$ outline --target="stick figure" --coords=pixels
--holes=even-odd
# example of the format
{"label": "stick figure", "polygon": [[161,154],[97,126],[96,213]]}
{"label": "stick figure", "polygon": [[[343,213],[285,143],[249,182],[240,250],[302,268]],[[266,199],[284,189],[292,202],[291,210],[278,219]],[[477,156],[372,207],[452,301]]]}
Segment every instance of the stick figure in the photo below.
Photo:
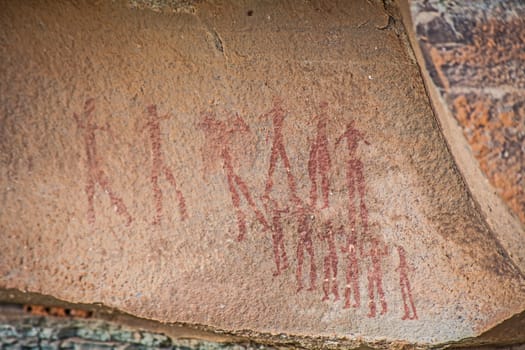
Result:
{"label": "stick figure", "polygon": [[337,145],[341,142],[343,138],[346,138],[348,151],[347,170],[348,201],[349,211],[348,212],[351,228],[356,231],[356,210],[355,206],[356,196],[355,191],[357,190],[359,196],[358,200],[360,201],[360,216],[363,229],[361,238],[357,243],[362,252],[362,242],[368,234],[368,212],[365,201],[365,196],[366,192],[365,181],[363,171],[363,164],[357,156],[358,141],[363,140],[368,146],[369,144],[364,138],[364,134],[354,128],[354,121],[351,121],[347,126],[346,131],[337,139],[336,144]]}
{"label": "stick figure", "polygon": [[277,162],[280,156],[283,163],[287,178],[289,190],[289,194],[292,202],[297,206],[300,205],[300,200],[297,195],[296,181],[291,171],[291,165],[284,146],[284,138],[282,133],[283,123],[284,125],[285,112],[282,106],[282,100],[276,97],[274,100],[274,106],[270,111],[260,117],[267,117],[271,116],[273,124],[273,139],[267,180],[263,197],[266,203],[268,202],[273,185],[273,176]]}
{"label": "stick figure", "polygon": [[302,275],[302,271],[304,260],[304,252],[306,251],[310,257],[310,286],[308,290],[315,290],[316,270],[312,237],[312,231],[309,216],[302,202],[297,194],[296,182],[291,170],[291,166],[284,144],[284,138],[282,133],[282,129],[284,124],[285,112],[282,106],[282,99],[275,97],[273,102],[274,106],[270,111],[260,116],[263,118],[271,117],[273,125],[273,139],[267,180],[263,197],[265,205],[268,206],[270,199],[270,194],[273,187],[273,177],[278,159],[282,159],[287,178],[290,199],[294,206],[299,222],[298,228],[299,240],[297,247],[297,257],[298,263],[296,272],[296,276],[298,285],[298,291],[303,290]]}
{"label": "stick figure", "polygon": [[231,139],[234,133],[244,133],[249,132],[249,128],[243,120],[237,115],[229,119],[227,123],[216,119],[215,115],[210,113],[204,115],[204,120],[198,125],[206,131],[210,142],[208,146],[213,149],[204,151],[213,151],[214,148],[219,148],[219,153],[223,163],[223,168],[226,174],[229,190],[231,195],[232,203],[235,209],[237,216],[239,234],[236,240],[241,241],[245,238],[246,232],[246,216],[244,212],[241,208],[241,199],[240,194],[242,194],[259,222],[263,225],[265,231],[269,226],[262,212],[257,208],[246,184],[239,175],[235,173],[231,153]]}
{"label": "stick figure", "polygon": [[297,264],[296,277],[298,285],[297,291],[303,290],[302,272],[304,261],[304,252],[306,251],[310,257],[310,270],[309,274],[310,280],[310,287],[306,290],[311,291],[315,290],[317,276],[314,249],[312,239],[312,233],[311,216],[306,211],[302,205],[298,209],[298,214],[297,216],[299,221],[298,228],[299,239],[297,247]]}
{"label": "stick figure", "polygon": [[274,258],[276,270],[273,274],[275,276],[280,275],[282,271],[288,268],[288,260],[285,248],[284,241],[284,235],[282,226],[281,221],[281,217],[283,213],[288,213],[289,211],[287,208],[283,209],[279,209],[277,202],[272,200],[272,225],[271,227],[272,231],[272,235]]}
{"label": "stick figure", "polygon": [[73,115],[79,129],[84,129],[84,139],[86,151],[86,160],[87,182],[85,191],[88,198],[88,222],[93,225],[95,221],[94,198],[96,184],[99,184],[103,191],[108,194],[112,205],[116,208],[117,213],[126,219],[126,224],[130,225],[133,220],[126,207],[122,199],[114,193],[110,186],[109,180],[102,168],[100,158],[97,153],[96,137],[95,130],[106,131],[110,131],[107,123],[105,127],[98,127],[93,121],[94,117],[93,114],[95,107],[95,102],[93,98],[90,98],[85,101],[84,107],[83,118],[80,118],[75,112]]}
{"label": "stick figure", "polygon": [[[349,308],[351,304],[351,295],[353,290],[354,296],[354,302],[353,307],[356,308],[360,306],[359,272],[358,260],[357,253],[357,236],[355,231],[352,227],[350,231],[347,235],[347,240],[346,245],[341,250],[342,252],[347,254],[346,284],[345,291],[345,304],[344,308]],[[343,226],[339,229],[344,233]]]}
{"label": "stick figure", "polygon": [[[399,257],[399,267],[395,270],[400,272],[400,282],[399,280],[404,306],[404,314],[401,320],[412,319],[410,320],[418,319],[416,308],[413,299],[410,283],[408,277],[408,267],[406,259],[406,252],[402,246],[397,246],[398,253]],[[410,305],[410,309],[407,302],[407,300]],[[411,308],[412,313],[413,314],[409,313]]]}
{"label": "stick figure", "polygon": [[321,178],[321,191],[323,203],[323,208],[328,208],[329,204],[329,182],[328,178],[331,162],[328,147],[328,142],[326,126],[327,120],[326,109],[329,103],[325,102],[320,103],[321,112],[316,116],[317,122],[317,135],[311,147],[308,165],[309,176],[312,185],[310,195],[311,206],[314,208],[316,204],[318,195],[317,180],[318,174]]}
{"label": "stick figure", "polygon": [[338,286],[337,277],[337,272],[338,262],[337,251],[335,243],[335,235],[332,226],[332,224],[329,220],[325,225],[323,233],[320,234],[320,238],[327,243],[328,253],[324,258],[324,273],[323,288],[324,296],[322,300],[324,301],[329,299],[330,287],[331,284],[331,291],[335,298],[335,301],[339,300]]}
{"label": "stick figure", "polygon": [[388,255],[388,248],[376,238],[371,239],[371,246],[368,254],[371,260],[372,265],[368,270],[368,286],[369,310],[368,317],[376,317],[376,306],[374,289],[376,289],[381,305],[381,310],[380,314],[383,315],[387,312],[387,305],[382,284],[383,273],[382,272],[382,257]]}
{"label": "stick figure", "polygon": [[162,142],[160,124],[160,120],[168,119],[168,115],[160,117],[157,113],[157,109],[156,105],[151,105],[147,107],[147,121],[146,125],[149,131],[149,135],[151,144],[151,149],[152,165],[150,178],[152,183],[154,195],[154,202],[156,210],[156,215],[152,224],[160,224],[162,216],[162,210],[163,206],[162,201],[162,191],[158,183],[160,175],[164,175],[167,181],[174,187],[179,206],[179,210],[182,220],[184,220],[188,217],[184,197],[182,193],[178,188],[177,183],[170,168],[166,165],[161,148]]}

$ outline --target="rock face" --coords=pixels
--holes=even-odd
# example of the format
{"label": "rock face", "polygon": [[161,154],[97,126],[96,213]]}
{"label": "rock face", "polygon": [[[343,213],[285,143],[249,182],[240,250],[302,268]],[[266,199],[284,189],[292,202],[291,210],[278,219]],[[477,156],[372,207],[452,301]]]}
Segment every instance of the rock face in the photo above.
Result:
{"label": "rock face", "polygon": [[405,7],[405,20],[409,25],[412,43],[420,61],[429,91],[443,130],[459,168],[489,224],[504,247],[521,270],[525,269],[525,88],[525,72],[522,68],[525,55],[525,4],[520,1],[463,1],[447,4],[437,1],[416,1]]}
{"label": "rock face", "polygon": [[357,342],[405,342],[435,344],[476,336],[525,309],[524,275],[471,199],[433,117],[418,68],[410,53],[398,16],[373,1],[305,3],[286,1],[270,5],[259,2],[197,2],[158,13],[120,2],[84,3],[41,2],[33,6],[8,0],[0,14],[0,50],[2,77],[0,84],[0,190],[2,205],[0,212],[0,286],[50,295],[70,302],[101,303],[145,319],[202,325],[234,333],[246,330],[261,333],[353,339]]}

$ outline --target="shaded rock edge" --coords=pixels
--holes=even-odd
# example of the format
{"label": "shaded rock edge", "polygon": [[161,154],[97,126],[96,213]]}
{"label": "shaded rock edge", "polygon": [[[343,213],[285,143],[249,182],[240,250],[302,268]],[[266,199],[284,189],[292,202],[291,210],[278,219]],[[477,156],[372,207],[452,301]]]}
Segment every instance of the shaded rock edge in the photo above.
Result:
{"label": "shaded rock edge", "polygon": [[[414,14],[411,8],[418,1],[406,0],[395,1],[398,6],[408,40],[406,44],[410,46],[423,78],[425,89],[432,106],[436,120],[450,153],[453,157],[456,166],[475,204],[494,237],[506,252],[507,256],[520,271],[522,275],[525,268],[525,249],[523,249],[525,229],[523,224],[497,193],[495,188],[481,168],[454,114],[453,106],[448,103],[446,94],[441,86],[439,79],[435,79],[436,74],[432,65],[427,64],[428,59],[421,47],[422,43],[415,32]],[[468,7],[466,3],[462,6]]]}

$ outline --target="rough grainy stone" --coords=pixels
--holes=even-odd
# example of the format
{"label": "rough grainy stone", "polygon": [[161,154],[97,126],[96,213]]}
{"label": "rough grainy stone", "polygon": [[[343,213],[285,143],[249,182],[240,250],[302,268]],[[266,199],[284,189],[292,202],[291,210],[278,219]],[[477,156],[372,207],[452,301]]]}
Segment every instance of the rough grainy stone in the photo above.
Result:
{"label": "rough grainy stone", "polygon": [[23,312],[15,307],[1,305],[0,310],[0,349],[119,349],[132,349],[199,350],[214,350],[218,349],[237,350],[272,349],[266,345],[242,343],[233,344],[185,339],[173,339],[163,334],[145,331],[138,328],[131,328],[107,321],[94,319],[76,319],[68,317],[35,316]]}
{"label": "rough grainy stone", "polygon": [[427,79],[427,85],[447,140],[470,189],[496,235],[517,265],[523,270],[525,266],[525,72],[523,65],[525,58],[525,4],[521,1],[463,1],[449,2],[409,0],[410,9],[406,11],[406,20],[412,24],[414,34],[412,40]]}
{"label": "rough grainy stone", "polygon": [[147,9],[159,12],[186,13],[195,13],[196,9],[195,5],[203,0],[128,0],[129,7],[137,9]]}
{"label": "rough grainy stone", "polygon": [[525,309],[524,275],[472,201],[435,122],[416,64],[411,57],[398,16],[374,1],[322,2],[202,2],[192,4],[194,12],[143,11],[123,2],[29,3],[6,1],[0,14],[0,50],[2,79],[0,83],[0,194],[3,200],[0,215],[0,285],[80,303],[100,303],[146,319],[197,325],[235,334],[266,335],[284,340],[318,336],[324,347],[371,345],[378,347],[415,343],[425,346],[477,336]]}

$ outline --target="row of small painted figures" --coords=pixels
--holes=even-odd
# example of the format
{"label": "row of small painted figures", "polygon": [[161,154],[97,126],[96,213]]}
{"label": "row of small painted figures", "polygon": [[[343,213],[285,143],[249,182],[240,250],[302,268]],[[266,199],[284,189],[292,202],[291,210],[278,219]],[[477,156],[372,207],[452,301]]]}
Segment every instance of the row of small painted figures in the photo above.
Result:
{"label": "row of small painted figures", "polygon": [[[211,113],[205,113],[199,125],[206,133],[209,141],[217,150],[221,159],[238,224],[238,241],[244,240],[246,233],[246,209],[243,210],[242,197],[265,231],[270,230],[272,234],[274,257],[276,267],[275,276],[288,267],[281,217],[287,210],[279,208],[278,203],[271,198],[274,175],[278,161],[282,162],[286,175],[289,199],[293,206],[293,215],[298,221],[297,267],[296,276],[299,290],[303,290],[303,269],[305,252],[309,255],[310,265],[309,277],[311,290],[315,289],[317,276],[311,222],[318,200],[322,208],[329,208],[329,175],[331,161],[328,149],[326,102],[320,104],[320,112],[317,116],[317,134],[310,148],[308,170],[311,187],[309,203],[304,203],[298,196],[296,182],[286,150],[282,131],[286,113],[281,99],[275,97],[272,110],[262,116],[271,118],[273,125],[273,139],[266,184],[262,198],[265,212],[270,214],[271,220],[267,220],[262,211],[258,209],[247,185],[234,168],[232,154],[232,139],[234,134],[248,132],[249,128],[242,118],[235,115],[225,122],[218,119]],[[387,249],[378,238],[368,237],[368,215],[365,199],[366,189],[362,163],[356,155],[359,141],[369,144],[350,121],[345,132],[336,140],[336,146],[345,140],[348,152],[347,167],[348,214],[351,230],[347,235],[347,244],[341,251],[347,255],[348,264],[346,273],[345,308],[350,307],[352,290],[354,295],[353,307],[360,307],[358,255],[363,255],[363,239],[368,240],[371,247],[366,255],[370,257],[372,266],[368,273],[369,317],[376,317],[375,289],[381,305],[381,314],[386,313],[387,309],[382,283],[381,257],[387,254]],[[82,116],[74,114],[78,127],[83,130],[86,152],[88,212],[88,222],[95,223],[94,197],[97,184],[107,193],[118,214],[124,217],[128,226],[133,220],[122,199],[112,190],[109,179],[102,168],[96,144],[95,131],[100,130],[109,131],[109,126],[100,127],[94,123],[95,99],[87,99]],[[156,215],[152,223],[159,224],[162,218],[163,204],[159,180],[162,175],[174,187],[182,221],[188,217],[185,199],[170,168],[166,164],[162,150],[160,121],[169,117],[158,115],[156,106],[152,105],[147,108],[146,128],[151,146],[151,180]],[[323,300],[328,300],[330,291],[338,300],[337,271],[338,260],[332,223],[327,222],[324,234],[320,236],[327,243],[328,253],[324,260]],[[399,257],[399,279],[404,306],[404,319],[418,319],[408,276],[408,268],[405,251],[402,246],[397,246]],[[359,212],[361,235],[357,235],[357,214],[356,203],[359,203]]]}

